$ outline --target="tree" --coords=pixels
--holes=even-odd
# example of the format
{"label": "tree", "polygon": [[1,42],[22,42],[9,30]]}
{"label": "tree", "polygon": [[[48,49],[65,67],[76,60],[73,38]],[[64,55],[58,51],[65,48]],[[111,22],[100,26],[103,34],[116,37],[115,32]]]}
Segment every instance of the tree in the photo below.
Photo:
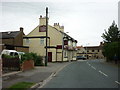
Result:
{"label": "tree", "polygon": [[116,61],[115,57],[117,57],[117,60],[120,60],[120,31],[118,29],[117,25],[116,25],[114,20],[112,24],[108,29],[108,33],[105,29],[105,33],[102,34],[102,38],[104,39],[104,44],[105,42],[103,49],[103,54],[107,59],[107,61],[114,60]]}
{"label": "tree", "polygon": [[116,58],[120,60],[120,42],[112,42],[110,43],[105,43],[103,49],[103,54],[107,59],[107,61],[111,61],[114,60],[115,55],[118,57]]}
{"label": "tree", "polygon": [[102,37],[104,40],[104,42],[116,42],[120,41],[120,31],[118,29],[117,24],[116,26],[115,22],[114,20],[112,24],[108,29],[108,33],[105,29],[105,33],[103,33]]}

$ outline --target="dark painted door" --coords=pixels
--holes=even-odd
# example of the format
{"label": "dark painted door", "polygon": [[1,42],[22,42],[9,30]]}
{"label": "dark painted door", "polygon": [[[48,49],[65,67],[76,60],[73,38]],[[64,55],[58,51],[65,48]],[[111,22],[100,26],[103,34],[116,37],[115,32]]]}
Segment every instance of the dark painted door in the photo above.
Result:
{"label": "dark painted door", "polygon": [[52,62],[52,52],[48,52],[48,62]]}

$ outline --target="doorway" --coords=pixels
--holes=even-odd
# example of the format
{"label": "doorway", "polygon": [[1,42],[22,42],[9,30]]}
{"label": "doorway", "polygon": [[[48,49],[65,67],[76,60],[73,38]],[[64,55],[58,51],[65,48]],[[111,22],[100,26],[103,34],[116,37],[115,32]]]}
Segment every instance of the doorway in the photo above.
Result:
{"label": "doorway", "polygon": [[52,62],[52,52],[48,52],[48,62]]}

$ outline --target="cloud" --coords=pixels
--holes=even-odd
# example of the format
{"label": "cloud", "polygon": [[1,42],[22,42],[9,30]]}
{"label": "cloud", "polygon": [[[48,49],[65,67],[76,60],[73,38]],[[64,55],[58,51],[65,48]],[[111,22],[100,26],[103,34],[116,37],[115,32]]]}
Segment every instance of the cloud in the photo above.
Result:
{"label": "cloud", "polygon": [[[24,29],[25,27],[25,33],[27,34],[35,28],[39,23],[39,16],[42,15],[44,16],[45,14],[45,10],[46,6],[49,7],[49,24],[52,25],[54,24],[52,23],[58,23],[58,22],[65,27],[65,32],[69,32],[69,33],[73,38],[78,40],[79,44],[80,45],[81,45],[88,42],[92,44],[97,44],[102,40],[101,36],[104,31],[104,29],[107,29],[111,24],[114,19],[117,23],[117,0],[109,0],[111,2],[108,2],[108,0],[84,0],[70,0],[72,1],[65,0],[65,2],[58,0],[49,0],[44,0],[43,2],[40,0],[42,2],[35,2],[36,0],[35,1],[31,3],[32,2],[2,2],[2,11],[3,17],[2,21],[3,25],[0,25],[0,28],[3,30],[18,30],[21,25]],[[27,1],[25,0],[19,0],[22,1]],[[6,1],[8,0],[3,0]],[[33,0],[29,0],[31,1]]]}
{"label": "cloud", "polygon": [[[1,2],[55,2],[53,3],[60,2],[58,3],[62,2],[66,3],[65,2],[67,3],[68,2],[73,2],[73,0],[1,0]],[[103,2],[118,2],[120,0],[74,0],[74,2],[93,2],[91,3],[96,2],[100,2],[98,3]]]}

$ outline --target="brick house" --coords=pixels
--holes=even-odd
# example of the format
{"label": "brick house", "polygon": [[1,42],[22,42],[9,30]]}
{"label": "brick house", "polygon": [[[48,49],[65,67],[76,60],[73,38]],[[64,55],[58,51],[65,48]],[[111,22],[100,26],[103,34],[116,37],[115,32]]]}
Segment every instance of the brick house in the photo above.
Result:
{"label": "brick house", "polygon": [[77,56],[85,56],[86,52],[85,48],[82,46],[77,46]]}
{"label": "brick house", "polygon": [[20,31],[12,31],[4,32],[0,32],[1,36],[0,34],[1,37],[0,38],[1,43],[0,41],[1,44],[0,45],[1,49],[0,47],[0,53],[3,49],[14,50],[20,51],[23,52],[29,52],[29,47],[23,46],[23,36],[26,34],[23,33],[23,29],[24,28],[20,27]]}
{"label": "brick house", "polygon": [[[84,47],[87,53],[87,58],[90,59],[103,59],[104,57],[102,53],[103,43],[101,41],[99,46],[90,46]],[[86,55],[85,54],[85,56],[86,56]]]}
{"label": "brick house", "polygon": [[86,59],[101,59],[105,57],[103,56],[102,51],[103,43],[101,42],[99,46],[84,46],[86,47],[81,46],[77,46],[77,56],[84,56],[88,58]]}

